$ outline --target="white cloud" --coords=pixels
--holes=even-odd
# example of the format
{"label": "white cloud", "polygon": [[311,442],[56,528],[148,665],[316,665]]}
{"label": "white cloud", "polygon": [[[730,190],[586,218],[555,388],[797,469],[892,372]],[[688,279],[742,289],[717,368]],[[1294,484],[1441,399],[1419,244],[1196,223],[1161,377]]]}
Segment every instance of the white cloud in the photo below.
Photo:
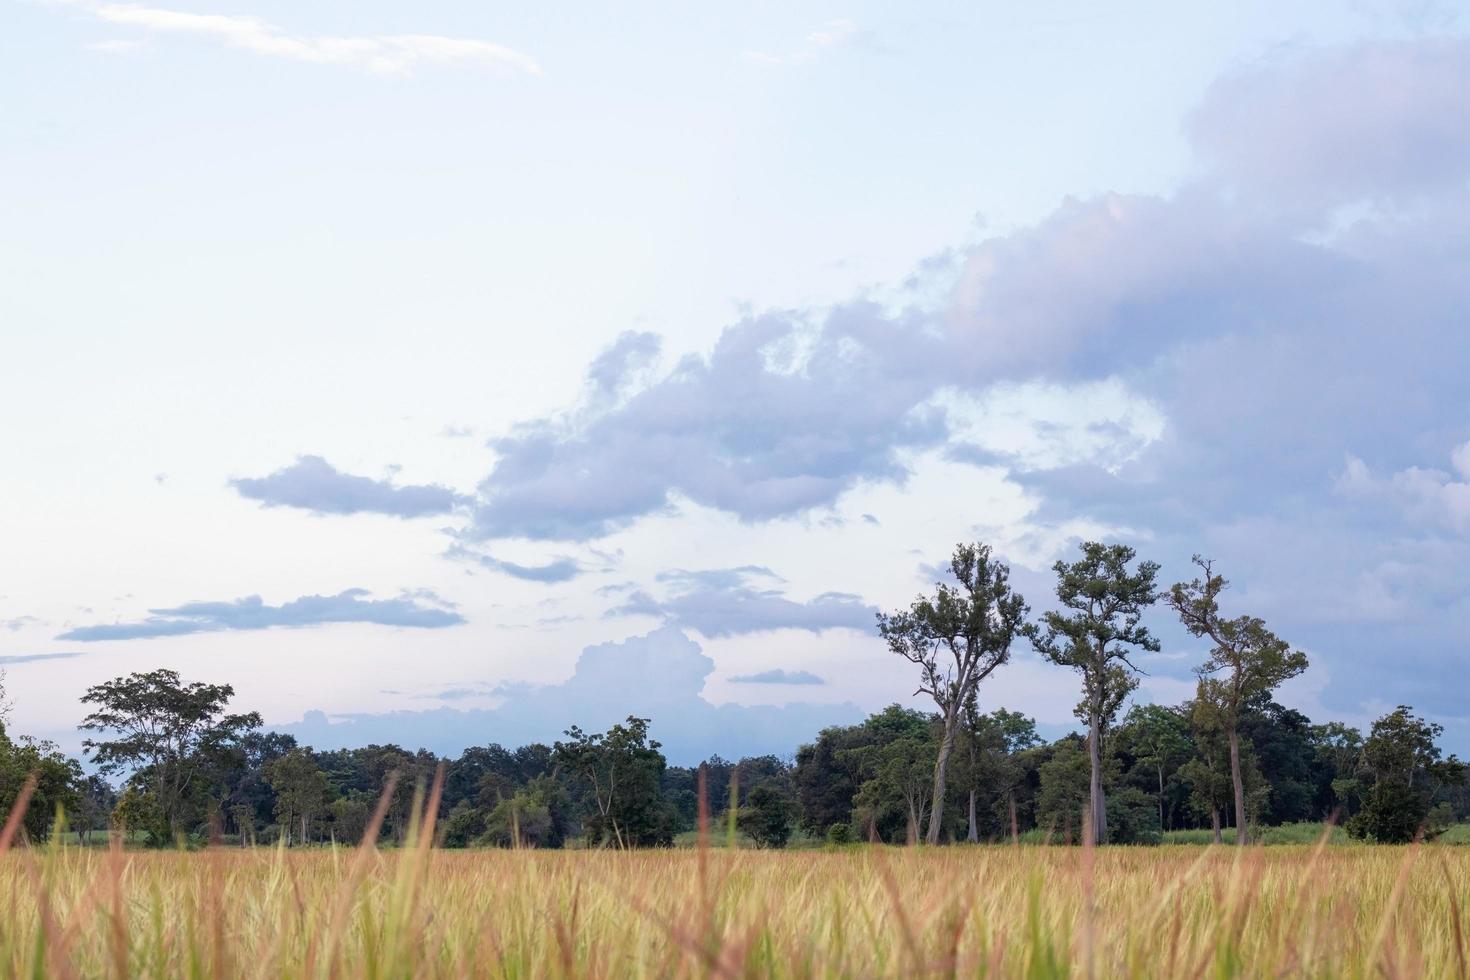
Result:
{"label": "white cloud", "polygon": [[[347,36],[312,36],[292,34],[258,17],[246,15],[202,14],[134,4],[60,0],[85,10],[104,22],[155,32],[209,37],[229,46],[267,56],[318,64],[340,64],[364,68],[379,74],[408,74],[420,64],[479,64],[510,74],[541,75],[541,68],[532,57],[504,46],[481,40],[419,34]],[[102,42],[88,46],[104,50],[121,50],[126,41]]]}
{"label": "white cloud", "polygon": [[835,19],[807,34],[801,47],[781,54],[751,50],[743,51],[743,57],[750,61],[771,66],[789,66],[809,63],[815,60],[823,50],[842,46],[851,41],[858,33],[858,26],[849,19]]}
{"label": "white cloud", "polygon": [[1412,466],[1385,477],[1376,476],[1363,460],[1350,455],[1336,485],[1337,491],[1344,496],[1362,499],[1387,500],[1401,509],[1410,520],[1446,525],[1455,530],[1470,532],[1470,441],[1452,449],[1450,458],[1455,474],[1436,469]]}

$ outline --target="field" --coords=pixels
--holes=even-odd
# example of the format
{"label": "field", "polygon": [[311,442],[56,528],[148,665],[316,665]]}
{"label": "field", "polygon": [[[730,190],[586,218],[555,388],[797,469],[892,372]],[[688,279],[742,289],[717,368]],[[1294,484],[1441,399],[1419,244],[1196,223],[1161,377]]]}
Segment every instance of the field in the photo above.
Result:
{"label": "field", "polygon": [[447,851],[423,846],[389,850],[212,848],[201,852],[145,852],[59,846],[0,854],[0,976],[472,977],[837,976],[1464,976],[1470,897],[1470,849],[1453,847],[1325,847],[1290,845],[1244,850],[1190,846],[1091,849],[1003,845],[918,849],[860,846],[837,851],[668,850],[633,852]]}

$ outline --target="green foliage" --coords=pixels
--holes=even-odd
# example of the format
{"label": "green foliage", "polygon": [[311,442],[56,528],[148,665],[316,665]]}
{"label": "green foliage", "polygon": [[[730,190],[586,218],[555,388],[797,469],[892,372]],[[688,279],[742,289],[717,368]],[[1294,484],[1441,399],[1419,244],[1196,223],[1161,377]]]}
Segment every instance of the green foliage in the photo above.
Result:
{"label": "green foliage", "polygon": [[202,814],[212,774],[228,762],[229,753],[244,735],[261,724],[259,713],[225,714],[225,708],[234,693],[232,686],[183,682],[174,670],[160,669],[128,675],[88,688],[81,702],[95,706],[79,726],[83,729],[112,737],[100,739],[86,738],[82,744],[91,752],[91,761],[106,774],[128,773],[129,785],[144,787],[173,834],[185,833]]}
{"label": "green foliage", "polygon": [[1027,604],[1009,585],[1009,567],[993,559],[989,545],[961,544],[954,551],[949,567],[958,587],[939,582],[932,598],[919,596],[908,610],[878,615],[878,630],[892,652],[919,667],[920,681],[917,692],[927,694],[939,709],[942,729],[933,757],[932,785],[927,797],[933,810],[926,837],[931,844],[939,842],[947,784],[947,764],[961,724],[960,717],[964,707],[974,701],[980,682],[1009,659],[1011,646],[1018,634],[1026,631]]}
{"label": "green foliage", "polygon": [[789,792],[781,783],[773,779],[765,779],[749,791],[745,805],[739,809],[737,828],[765,848],[784,848],[791,836],[794,807]]}
{"label": "green foliage", "polygon": [[1353,837],[1385,843],[1404,843],[1421,836],[1431,838],[1446,830],[1452,814],[1444,809],[1436,813],[1433,808],[1437,792],[1447,783],[1456,783],[1464,779],[1464,766],[1453,756],[1442,762],[1436,740],[1442,733],[1442,727],[1413,715],[1411,709],[1403,705],[1374,722],[1361,754],[1360,771],[1368,782],[1362,809],[1346,825]]}
{"label": "green foliage", "polygon": [[628,847],[670,844],[673,836],[674,815],[660,795],[661,779],[666,763],[658,742],[648,738],[648,719],[630,716],[624,724],[614,725],[604,734],[586,734],[575,726],[567,730],[568,741],[554,744],[552,753],[557,765],[590,790],[595,809],[583,823],[588,838],[604,846]]}
{"label": "green foliage", "polygon": [[62,754],[53,743],[22,736],[13,742],[6,733],[4,725],[0,723],[0,821],[9,814],[28,777],[35,775],[36,781],[30,805],[23,820],[22,829],[28,838],[39,841],[48,838],[58,806],[69,812],[76,810],[80,804],[83,776],[79,764]]}
{"label": "green foliage", "polygon": [[266,764],[264,768],[264,779],[276,795],[274,812],[279,821],[287,843],[291,843],[296,824],[299,824],[298,843],[310,842],[313,819],[328,810],[335,795],[330,786],[326,773],[319,768],[311,751],[295,747],[285,755]]}
{"label": "green foliage", "polygon": [[1106,840],[1107,821],[1102,789],[1102,740],[1108,723],[1134,682],[1129,672],[1136,669],[1129,659],[1130,648],[1153,652],[1160,650],[1159,642],[1141,622],[1144,611],[1158,599],[1155,584],[1158,564],[1142,560],[1130,571],[1136,552],[1126,545],[1086,542],[1081,545],[1082,558],[1072,563],[1059,561],[1052,567],[1057,576],[1056,597],[1062,609],[1045,612],[1040,628],[1032,631],[1034,645],[1045,659],[1076,670],[1083,678],[1083,713],[1089,725],[1089,813],[1095,837]]}

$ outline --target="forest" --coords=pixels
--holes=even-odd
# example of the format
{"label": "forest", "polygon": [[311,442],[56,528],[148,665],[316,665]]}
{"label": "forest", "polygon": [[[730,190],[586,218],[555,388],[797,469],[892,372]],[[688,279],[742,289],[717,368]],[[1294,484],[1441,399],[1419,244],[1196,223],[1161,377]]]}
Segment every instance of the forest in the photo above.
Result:
{"label": "forest", "polygon": [[[1160,589],[1155,564],[1138,561],[1130,547],[1087,542],[1076,562],[1057,562],[1056,607],[1035,620],[1009,585],[1009,569],[983,545],[960,545],[952,556],[950,578],[907,608],[878,617],[877,630],[893,653],[913,663],[933,711],[894,703],[859,723],[818,731],[790,757],[710,758],[694,768],[669,764],[656,737],[657,719],[631,717],[598,733],[572,727],[551,744],[474,746],[452,759],[391,744],[320,752],[264,727],[259,713],[233,711],[231,685],[188,681],[169,668],[137,673],[91,686],[83,697],[86,758],[70,758],[52,744],[0,730],[0,813],[24,811],[20,832],[37,843],[64,829],[85,844],[116,831],[143,847],[222,842],[296,846],[361,840],[380,799],[386,800],[380,839],[401,843],[410,831],[417,795],[439,778],[437,825],[442,846],[657,848],[689,840],[703,804],[731,839],[761,848],[883,843],[1033,842],[1143,844],[1190,840],[1261,840],[1273,829],[1330,820],[1354,839],[1391,844],[1436,837],[1470,817],[1470,766],[1441,750],[1441,727],[1401,705],[1361,731],[1336,721],[1317,722],[1273,700],[1275,686],[1308,668],[1305,658],[1251,616],[1224,617],[1219,600],[1229,583],[1201,558],[1199,578]],[[1009,709],[980,710],[982,684],[1023,642],[1080,677],[1079,733],[1045,742],[1031,717]],[[1132,658],[1160,647],[1142,620],[1155,604],[1173,612],[1191,633],[1209,642],[1194,698],[1178,706],[1129,701],[1138,684]]]}

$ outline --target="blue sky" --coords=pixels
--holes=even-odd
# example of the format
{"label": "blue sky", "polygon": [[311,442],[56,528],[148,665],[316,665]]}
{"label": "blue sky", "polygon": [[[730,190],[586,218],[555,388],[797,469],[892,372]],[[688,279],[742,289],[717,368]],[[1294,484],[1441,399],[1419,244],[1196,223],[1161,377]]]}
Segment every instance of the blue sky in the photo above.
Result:
{"label": "blue sky", "polygon": [[[0,652],[20,729],[75,744],[76,699],[88,683],[154,665],[237,686],[241,702],[318,743],[395,739],[435,746],[542,738],[646,709],[675,755],[788,750],[815,727],[907,698],[914,682],[871,631],[872,611],[907,603],[962,538],[993,542],[1036,609],[1050,596],[1047,566],[1089,535],[1124,539],[1183,579],[1192,552],[1210,554],[1235,582],[1230,598],[1310,653],[1314,667],[1282,696],[1315,717],[1364,722],[1401,701],[1413,704],[1470,747],[1463,666],[1470,627],[1470,342],[1465,335],[1470,249],[1470,37],[1453,4],[752,4],[735,13],[685,5],[245,4],[22,1],[0,7],[0,441]],[[1022,651],[982,696],[1063,729],[1077,696],[1075,678]],[[1177,701],[1202,651],[1157,613],[1166,640],[1139,696]]]}

